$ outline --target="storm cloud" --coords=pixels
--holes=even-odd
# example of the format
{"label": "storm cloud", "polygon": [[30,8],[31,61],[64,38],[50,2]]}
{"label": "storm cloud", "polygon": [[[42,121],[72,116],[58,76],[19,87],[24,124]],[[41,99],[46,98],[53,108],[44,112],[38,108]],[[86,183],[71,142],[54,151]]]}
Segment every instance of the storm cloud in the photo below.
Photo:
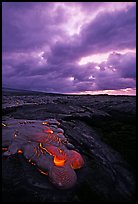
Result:
{"label": "storm cloud", "polygon": [[[77,93],[110,90],[135,89],[136,85],[136,55],[135,51],[136,43],[136,7],[135,2],[93,2],[48,2],[2,2],[2,78],[3,86],[15,88],[34,90],[40,90],[48,92],[73,93]],[[108,57],[101,58],[104,53]],[[89,55],[91,60],[85,60]],[[80,63],[83,58],[85,63]],[[95,60],[95,55],[97,56],[98,60]]]}

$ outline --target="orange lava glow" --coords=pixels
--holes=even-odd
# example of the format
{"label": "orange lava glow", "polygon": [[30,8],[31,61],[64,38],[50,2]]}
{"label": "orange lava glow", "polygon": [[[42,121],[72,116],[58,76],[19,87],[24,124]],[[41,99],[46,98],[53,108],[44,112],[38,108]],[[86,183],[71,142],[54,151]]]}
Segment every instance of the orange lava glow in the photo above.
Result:
{"label": "orange lava glow", "polygon": [[53,161],[56,166],[63,166],[65,162],[65,155],[61,154],[64,152],[58,148],[58,151],[56,151],[57,149],[55,147],[51,146],[50,145],[48,149],[48,147],[46,148],[43,147],[41,142],[39,145],[41,149],[47,152],[54,157],[54,161]]}
{"label": "orange lava glow", "polygon": [[49,127],[48,129],[44,129],[43,132],[53,134],[53,132]]}
{"label": "orange lava glow", "polygon": [[71,163],[71,167],[74,169],[78,169],[82,167],[83,166],[79,163],[81,162],[78,162],[77,160]]}
{"label": "orange lava glow", "polygon": [[2,151],[7,151],[9,149],[5,147],[4,148],[3,146]]}
{"label": "orange lava glow", "polygon": [[42,146],[42,143],[39,144],[39,145],[41,149],[47,152],[51,155],[52,155],[47,149]]}
{"label": "orange lava glow", "polygon": [[64,166],[65,160],[64,158],[63,160],[56,158],[58,157],[54,156],[54,164],[57,166]]}
{"label": "orange lava glow", "polygon": [[36,164],[30,160],[29,161],[30,163],[35,166]]}
{"label": "orange lava glow", "polygon": [[43,171],[42,170],[38,168],[38,169],[40,172],[41,173],[47,176],[48,176],[48,173]]}
{"label": "orange lava glow", "polygon": [[84,161],[81,155],[77,152],[73,150],[71,150],[71,154],[72,154],[70,158],[69,157],[71,166],[73,169],[78,169],[82,167],[84,165]]}
{"label": "orange lava glow", "polygon": [[17,152],[18,154],[22,154],[24,152],[22,150],[18,150]]}
{"label": "orange lava glow", "polygon": [[44,122],[41,124],[45,125],[50,124],[48,122]]}
{"label": "orange lava glow", "polygon": [[6,124],[2,123],[2,126],[5,126],[3,127],[8,126]]}

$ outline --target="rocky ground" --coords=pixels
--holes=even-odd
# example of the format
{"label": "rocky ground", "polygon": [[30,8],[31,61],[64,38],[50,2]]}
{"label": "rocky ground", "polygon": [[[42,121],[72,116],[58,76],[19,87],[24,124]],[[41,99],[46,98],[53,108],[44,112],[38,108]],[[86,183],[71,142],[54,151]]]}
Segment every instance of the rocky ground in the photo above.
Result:
{"label": "rocky ground", "polygon": [[30,120],[44,120],[48,118],[56,118],[61,124],[61,128],[65,130],[65,135],[80,153],[86,162],[83,168],[77,171],[78,180],[76,185],[74,188],[67,190],[61,190],[57,189],[50,184],[46,176],[37,171],[35,167],[27,163],[22,155],[16,155],[6,159],[2,157],[3,193],[3,201],[22,202],[22,201],[51,202],[86,202],[98,202],[113,201],[122,202],[135,201],[135,194],[136,160],[136,98],[132,96],[111,96],[105,95],[93,96],[87,95],[83,96],[36,94],[31,95],[23,94],[3,94],[3,120],[6,120],[10,118]]}

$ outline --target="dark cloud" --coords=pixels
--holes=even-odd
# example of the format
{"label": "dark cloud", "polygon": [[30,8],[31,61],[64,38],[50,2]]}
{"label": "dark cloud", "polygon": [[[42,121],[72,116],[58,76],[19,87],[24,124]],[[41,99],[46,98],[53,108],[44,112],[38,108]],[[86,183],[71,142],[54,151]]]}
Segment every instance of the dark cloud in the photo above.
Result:
{"label": "dark cloud", "polygon": [[74,61],[82,57],[92,54],[103,53],[109,51],[122,49],[129,48],[135,48],[136,42],[136,10],[135,6],[131,7],[126,11],[124,10],[121,11],[108,13],[104,12],[99,13],[94,20],[86,25],[83,26],[79,36],[75,37],[78,39],[74,39],[72,42],[66,43],[66,42],[61,44],[61,43],[55,45],[52,49],[52,55],[49,60],[54,63],[60,63]]}
{"label": "dark cloud", "polygon": [[61,26],[67,18],[62,8],[56,8],[49,3],[45,4],[36,2],[37,3],[31,2],[27,3],[23,2],[10,2],[6,3],[7,2],[3,3],[2,18],[2,47],[3,51],[23,51],[28,49],[32,49],[34,50],[42,46],[47,45],[47,46],[57,39],[58,40],[63,39],[63,35],[65,39],[65,34],[63,30],[59,27]]}
{"label": "dark cloud", "polygon": [[[108,90],[112,89],[115,90],[123,88],[135,88],[136,84],[135,79],[136,59],[134,53],[118,54],[120,53],[113,52],[108,58],[106,62],[99,63],[90,63],[82,66],[71,64],[62,64],[62,66],[48,64],[40,66],[34,61],[29,60],[25,63],[21,63],[15,66],[3,65],[5,66],[3,74],[3,79],[7,79],[7,83],[11,85],[15,84],[15,88],[17,86],[22,87],[25,81],[27,82],[25,86],[27,88],[37,89],[38,86],[42,90],[50,90],[54,92],[76,92],[81,91],[81,92],[85,91]],[[97,65],[99,68],[101,69],[97,69]]]}
{"label": "dark cloud", "polygon": [[135,79],[136,77],[136,53],[127,53],[123,55],[119,54],[114,52],[114,53],[109,56],[108,61],[108,66],[112,66],[112,69],[117,69],[117,70],[123,78],[130,78]]}
{"label": "dark cloud", "polygon": [[[113,90],[129,88],[135,88],[136,82],[135,78],[136,74],[136,57],[134,51],[121,54],[121,50],[135,49],[136,39],[136,9],[134,4],[121,9],[110,11],[111,4],[107,10],[108,2],[92,3],[90,2],[85,6],[84,2],[61,3],[57,2],[50,3],[38,2],[4,2],[2,5],[3,9],[2,14],[2,40],[3,56],[2,67],[3,65],[2,77],[3,83],[10,87],[15,88],[42,90],[50,92],[78,92],[104,90]],[[72,8],[80,9],[83,15],[90,14],[90,11],[95,11],[96,16],[88,21],[81,22],[80,33],[72,35],[69,34],[67,24],[72,29],[73,14],[68,15]],[[94,62],[85,64],[80,66],[78,63],[81,58],[89,55],[96,54],[106,53],[107,51],[109,54],[107,61],[100,62],[98,63]],[[104,8],[102,12],[100,8]]]}
{"label": "dark cloud", "polygon": [[134,48],[136,43],[136,21],[135,23],[136,15],[136,7],[132,7],[127,10],[129,11],[123,11],[108,13],[102,12],[98,14],[94,21],[86,26],[85,25],[81,33],[82,42],[85,47],[87,47],[86,52],[92,51],[92,53],[101,52],[105,52],[113,49]]}

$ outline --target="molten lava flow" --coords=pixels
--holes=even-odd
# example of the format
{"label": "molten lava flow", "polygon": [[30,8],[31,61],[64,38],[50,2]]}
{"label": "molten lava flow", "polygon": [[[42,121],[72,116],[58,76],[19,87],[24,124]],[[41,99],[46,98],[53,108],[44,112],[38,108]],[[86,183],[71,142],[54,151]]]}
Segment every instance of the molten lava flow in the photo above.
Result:
{"label": "molten lava flow", "polygon": [[45,129],[43,129],[44,134],[45,133],[48,133],[53,134],[53,131],[49,128]]}
{"label": "molten lava flow", "polygon": [[54,157],[54,164],[57,166],[64,166],[65,160],[66,159],[58,159],[55,155]]}
{"label": "molten lava flow", "polygon": [[69,158],[71,166],[73,169],[77,169],[81,168],[84,164],[84,161],[81,155],[77,152],[73,150],[72,151],[71,149],[70,154],[68,160]]}
{"label": "molten lava flow", "polygon": [[19,149],[17,152],[18,154],[22,154],[23,152],[23,151]]}
{"label": "molten lava flow", "polygon": [[59,152],[62,153],[63,153],[63,149],[62,151],[59,147]]}
{"label": "molten lava flow", "polygon": [[36,164],[33,162],[31,161],[33,160],[29,159],[28,162],[35,166]]}
{"label": "molten lava flow", "polygon": [[56,166],[63,166],[66,160],[65,157],[66,159],[65,155],[61,154],[64,152],[60,149],[58,148],[53,147],[55,146],[50,146],[46,148],[43,147],[41,142],[39,145],[41,149],[49,153],[49,155],[50,155],[54,156],[54,160],[53,161]]}
{"label": "molten lava flow", "polygon": [[42,146],[42,143],[40,143],[39,146],[41,149],[47,152],[51,155],[52,155],[47,149]]}
{"label": "molten lava flow", "polygon": [[50,124],[48,122],[44,122],[41,124],[45,125]]}
{"label": "molten lava flow", "polygon": [[2,126],[5,126],[3,127],[8,126],[6,124],[2,123]]}
{"label": "molten lava flow", "polygon": [[3,146],[2,151],[7,151],[9,149],[5,147],[4,148]]}
{"label": "molten lava flow", "polygon": [[41,173],[47,176],[48,176],[48,173],[43,171],[42,170],[38,168],[38,169],[40,172]]}

